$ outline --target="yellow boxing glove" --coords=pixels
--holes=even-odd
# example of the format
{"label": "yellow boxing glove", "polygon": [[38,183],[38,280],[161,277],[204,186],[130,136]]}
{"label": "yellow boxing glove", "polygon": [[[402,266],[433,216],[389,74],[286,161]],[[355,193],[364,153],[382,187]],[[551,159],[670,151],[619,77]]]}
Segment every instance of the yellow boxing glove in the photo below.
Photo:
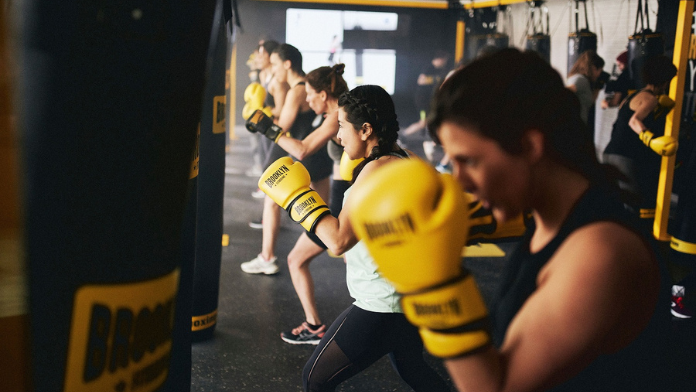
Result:
{"label": "yellow boxing glove", "polygon": [[653,151],[662,156],[671,156],[675,154],[677,150],[678,146],[678,141],[672,137],[668,136],[654,137],[653,133],[646,129],[639,134],[640,139],[646,146],[650,147]]}
{"label": "yellow boxing glove", "polygon": [[245,104],[242,111],[242,118],[247,119],[257,110],[262,110],[267,116],[272,117],[271,108],[264,106],[264,103],[266,95],[266,91],[261,84],[255,82],[248,85],[244,93],[244,98]]}
{"label": "yellow boxing glove", "polygon": [[299,223],[308,231],[313,233],[319,220],[330,213],[329,208],[317,192],[310,188],[310,175],[304,166],[299,162],[295,162],[289,157],[283,157],[271,164],[260,177],[258,187],[275,202],[287,211],[294,222]]}
{"label": "yellow boxing glove", "polygon": [[666,116],[675,106],[675,101],[671,99],[668,95],[662,95],[658,96],[658,102],[657,106],[653,109],[653,115],[655,119],[659,119]]}
{"label": "yellow boxing glove", "polygon": [[344,152],[343,152],[339,166],[339,171],[341,178],[345,181],[353,181],[353,172],[356,167],[365,159],[361,158],[353,160]]}
{"label": "yellow boxing glove", "polygon": [[[521,238],[524,234],[526,230],[525,218],[522,213],[514,219],[504,222],[497,222],[494,217],[491,210],[483,207],[482,203],[478,199],[470,202],[468,206],[469,214],[469,223],[470,227],[467,245],[482,242],[490,242],[507,241]],[[474,199],[474,195],[468,195],[470,200]]]}
{"label": "yellow boxing glove", "polygon": [[469,228],[467,205],[468,201],[459,184],[448,174],[440,174],[429,164],[418,159],[406,159],[383,166],[366,178],[359,188],[352,189],[350,200],[350,220],[357,237],[363,241],[377,264],[379,273],[393,284],[402,297],[401,303],[405,316],[418,327],[425,346],[431,354],[444,358],[462,356],[489,345],[488,313],[472,275],[461,266],[461,251],[466,242]]}

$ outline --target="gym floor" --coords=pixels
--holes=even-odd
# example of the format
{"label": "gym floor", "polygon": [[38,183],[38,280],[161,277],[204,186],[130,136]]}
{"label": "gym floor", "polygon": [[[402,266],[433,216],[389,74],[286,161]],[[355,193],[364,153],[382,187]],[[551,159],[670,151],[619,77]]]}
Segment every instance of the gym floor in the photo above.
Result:
{"label": "gym floor", "polygon": [[[223,232],[229,235],[229,244],[222,249],[217,325],[212,339],[194,344],[192,351],[192,392],[250,391],[293,392],[302,390],[302,368],[316,346],[308,345],[291,345],[280,340],[279,332],[294,328],[304,320],[304,314],[291,282],[285,258],[304,230],[283,214],[276,250],[281,271],[275,275],[248,275],[241,271],[240,264],[256,257],[261,248],[261,230],[249,228],[248,222],[260,218],[262,210],[262,200],[252,198],[251,194],[256,188],[257,179],[244,175],[252,164],[250,134],[242,127],[236,127],[236,140],[230,143],[226,166]],[[345,284],[345,272],[343,260],[324,253],[311,262],[318,309],[324,323],[328,325],[352,302]],[[338,391],[412,391],[393,370],[388,358],[384,357],[374,365],[339,386]],[[696,351],[694,321],[675,320],[674,359],[685,368],[677,372],[690,375],[682,381],[686,390],[696,390]],[[474,274],[485,300],[489,301],[496,288],[499,271],[506,257],[466,257],[465,264]],[[427,361],[446,379],[450,380],[441,361],[426,354]],[[497,244],[507,254],[514,244]],[[406,145],[418,153],[418,140]]]}

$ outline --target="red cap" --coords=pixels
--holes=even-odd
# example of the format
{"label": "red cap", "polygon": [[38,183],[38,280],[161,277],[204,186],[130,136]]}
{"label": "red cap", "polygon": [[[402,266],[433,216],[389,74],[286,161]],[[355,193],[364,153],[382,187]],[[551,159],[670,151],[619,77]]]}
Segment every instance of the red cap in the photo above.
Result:
{"label": "red cap", "polygon": [[628,55],[627,51],[623,51],[616,59],[616,61],[626,65],[628,61]]}

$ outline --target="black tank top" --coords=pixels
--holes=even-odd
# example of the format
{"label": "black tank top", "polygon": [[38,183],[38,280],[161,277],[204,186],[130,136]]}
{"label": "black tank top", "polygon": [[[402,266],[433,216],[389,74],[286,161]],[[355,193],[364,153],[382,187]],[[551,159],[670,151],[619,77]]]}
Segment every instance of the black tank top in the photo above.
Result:
{"label": "black tank top", "polygon": [[[644,144],[628,124],[630,119],[635,112],[630,109],[630,103],[637,93],[633,93],[623,104],[619,111],[617,119],[614,123],[610,141],[603,153],[619,155],[630,159],[635,166],[634,178],[630,179],[637,184],[640,195],[640,201],[637,207],[647,209],[655,208],[661,161],[661,157]],[[651,112],[642,122],[656,137],[664,135],[665,118],[656,120]]]}
{"label": "black tank top", "polygon": [[[650,148],[643,144],[639,137],[629,125],[629,121],[635,112],[630,107],[630,103],[638,93],[638,91],[629,96],[619,110],[616,120],[613,125],[610,141],[605,149],[604,153],[609,154],[615,154],[627,157],[639,162],[644,162],[650,165],[655,164],[659,167],[660,163],[660,156],[653,152]],[[664,119],[655,120],[651,113],[643,121],[644,124],[656,137],[664,135]]]}
{"label": "black tank top", "polygon": [[[496,345],[501,346],[510,323],[525,302],[536,289],[537,275],[568,236],[577,229],[594,222],[603,221],[615,222],[632,230],[638,232],[636,219],[625,211],[621,202],[612,198],[599,188],[593,187],[588,190],[577,203],[557,235],[539,252],[530,254],[529,245],[534,229],[533,225],[528,231],[523,240],[511,256],[504,270],[497,296],[492,304],[493,338]],[[668,334],[670,326],[669,309],[669,283],[665,269],[661,266],[661,274],[662,282],[660,296],[655,312],[647,328],[628,346],[613,354],[600,356],[586,368],[570,380],[552,389],[552,391],[614,392],[659,391],[665,390],[667,365]]]}

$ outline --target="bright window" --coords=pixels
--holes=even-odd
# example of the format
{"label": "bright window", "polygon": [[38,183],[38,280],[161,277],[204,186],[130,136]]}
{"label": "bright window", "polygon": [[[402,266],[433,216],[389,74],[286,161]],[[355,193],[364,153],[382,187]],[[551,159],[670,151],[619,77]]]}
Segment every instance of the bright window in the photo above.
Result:
{"label": "bright window", "polygon": [[[355,48],[342,47],[344,30],[357,30],[390,31],[396,30],[398,25],[398,15],[394,13],[296,9],[287,9],[286,32],[286,42],[298,48],[303,56],[303,67],[306,73],[318,67],[334,64],[338,62],[346,64],[344,77],[348,84],[349,88],[364,84],[374,84],[382,86],[390,94],[394,94],[396,54],[396,50],[374,49],[367,48],[358,53]],[[359,69],[363,71],[358,75]]]}

